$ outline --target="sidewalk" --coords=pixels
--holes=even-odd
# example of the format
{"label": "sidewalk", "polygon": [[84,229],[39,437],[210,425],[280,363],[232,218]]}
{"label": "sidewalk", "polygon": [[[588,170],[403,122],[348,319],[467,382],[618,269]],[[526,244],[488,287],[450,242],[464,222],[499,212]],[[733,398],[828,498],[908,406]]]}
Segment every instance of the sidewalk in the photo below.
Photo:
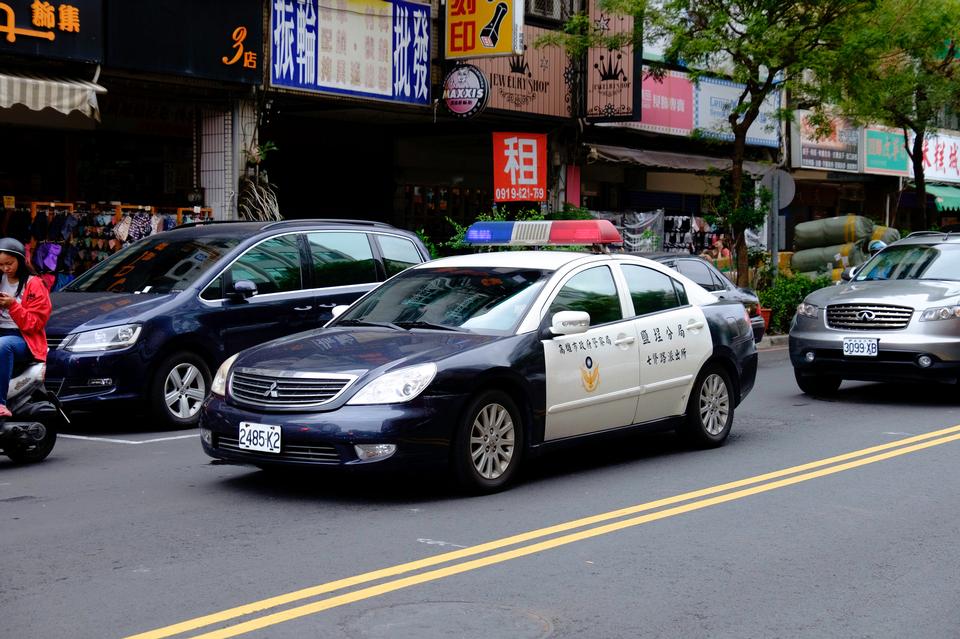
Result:
{"label": "sidewalk", "polygon": [[787,348],[788,344],[789,336],[785,334],[781,335],[767,335],[765,334],[761,341],[757,345],[757,350],[767,350],[783,348]]}

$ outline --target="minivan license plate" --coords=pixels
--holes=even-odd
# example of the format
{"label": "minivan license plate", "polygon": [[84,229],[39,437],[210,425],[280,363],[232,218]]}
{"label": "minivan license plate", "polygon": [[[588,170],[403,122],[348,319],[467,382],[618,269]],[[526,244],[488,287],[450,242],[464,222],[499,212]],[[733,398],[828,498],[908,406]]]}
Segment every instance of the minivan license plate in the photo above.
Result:
{"label": "minivan license plate", "polygon": [[878,356],[878,339],[864,338],[844,338],[842,346],[844,356],[851,356],[874,357]]}
{"label": "minivan license plate", "polygon": [[279,454],[281,449],[281,427],[274,425],[257,424],[255,423],[241,422],[239,426],[239,433],[238,444],[240,449]]}

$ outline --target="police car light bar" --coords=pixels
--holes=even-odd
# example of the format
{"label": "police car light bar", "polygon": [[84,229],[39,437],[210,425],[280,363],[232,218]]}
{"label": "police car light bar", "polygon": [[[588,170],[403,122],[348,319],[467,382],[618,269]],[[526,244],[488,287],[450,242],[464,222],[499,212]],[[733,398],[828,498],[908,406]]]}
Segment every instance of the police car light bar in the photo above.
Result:
{"label": "police car light bar", "polygon": [[622,243],[622,237],[613,224],[607,220],[596,219],[590,220],[522,221],[486,221],[473,223],[466,231],[465,241],[470,244],[491,246],[498,245],[527,246],[556,245],[585,245]]}

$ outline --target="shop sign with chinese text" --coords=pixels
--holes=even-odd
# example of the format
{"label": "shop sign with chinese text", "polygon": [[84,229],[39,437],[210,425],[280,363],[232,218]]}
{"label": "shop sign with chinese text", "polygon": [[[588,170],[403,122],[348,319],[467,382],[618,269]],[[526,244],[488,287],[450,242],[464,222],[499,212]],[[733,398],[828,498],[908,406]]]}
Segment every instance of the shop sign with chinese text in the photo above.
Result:
{"label": "shop sign with chinese text", "polygon": [[524,41],[524,18],[525,6],[523,0],[445,0],[445,22],[444,53],[445,59],[479,58],[522,53]]}
{"label": "shop sign with chinese text", "polygon": [[[958,155],[960,155],[960,135],[952,135],[942,132],[928,133],[924,140],[922,151],[923,155],[922,160],[924,171],[924,176],[927,181],[960,182],[960,164],[958,164]],[[911,147],[913,143],[914,136],[911,136]],[[911,164],[911,177],[913,176],[912,163]]]}
{"label": "shop sign with chinese text", "polygon": [[792,164],[794,168],[805,168],[831,171],[860,172],[860,145],[861,133],[859,128],[842,118],[832,118],[830,131],[823,137],[817,137],[817,133],[809,118],[811,112],[798,110],[792,125]]}
{"label": "shop sign with chinese text", "polygon": [[493,132],[494,202],[541,201],[546,201],[547,183],[547,134]]}
{"label": "shop sign with chinese text", "polygon": [[0,54],[9,54],[73,60],[92,63],[103,62],[103,0],[3,0],[0,4]]}
{"label": "shop sign with chinese text", "polygon": [[[636,120],[635,106],[640,100],[636,93],[640,85],[633,70],[641,68],[639,52],[630,45],[618,50],[612,50],[605,47],[593,47],[588,50],[586,74],[586,118],[593,122]],[[595,29],[605,36],[633,32],[633,17],[606,12],[599,5],[598,0],[590,0],[589,6],[590,18]]]}
{"label": "shop sign with chinese text", "polygon": [[[528,44],[523,46],[523,54],[504,57],[477,60],[473,63],[484,72],[489,80],[490,94],[488,108],[546,116],[569,117],[571,113],[570,106],[571,94],[566,79],[568,58],[561,47],[538,47]],[[526,32],[532,42],[548,31],[530,26]]]}
{"label": "shop sign with chinese text", "polygon": [[666,71],[661,82],[648,74],[648,67],[643,67],[642,74],[641,104],[640,108],[642,121],[625,123],[625,126],[670,135],[687,136],[692,133],[694,126],[694,87],[686,74],[678,71]]}
{"label": "shop sign with chinese text", "polygon": [[324,4],[316,0],[271,0],[271,49],[270,82],[272,86],[316,92],[331,93],[426,105],[430,103],[430,5],[394,0],[341,0]]}
{"label": "shop sign with chinese text", "polygon": [[[232,0],[226,4],[219,0],[164,0],[160,2],[110,2],[107,18],[109,37],[107,41],[107,64],[113,67],[258,85],[262,80],[263,45],[263,24],[262,5],[259,0]],[[176,42],[171,40],[171,33],[177,34]]]}
{"label": "shop sign with chinese text", "polygon": [[905,146],[905,139],[902,131],[878,126],[868,126],[864,128],[863,151],[863,172],[867,174],[889,175],[907,177],[911,172],[911,162]]}
{"label": "shop sign with chinese text", "polygon": [[[734,137],[728,117],[744,91],[745,85],[715,78],[702,77],[695,88],[694,127],[706,137],[728,141],[732,141]],[[780,104],[780,91],[770,94],[762,104],[758,116],[748,130],[746,141],[747,145],[779,148],[781,133],[780,121],[777,114]]]}

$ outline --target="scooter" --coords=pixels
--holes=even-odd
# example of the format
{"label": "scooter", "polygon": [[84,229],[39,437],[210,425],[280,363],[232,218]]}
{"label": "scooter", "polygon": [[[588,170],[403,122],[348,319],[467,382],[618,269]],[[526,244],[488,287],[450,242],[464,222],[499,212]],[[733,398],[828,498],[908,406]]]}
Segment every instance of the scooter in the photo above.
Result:
{"label": "scooter", "polygon": [[44,385],[45,364],[41,362],[33,362],[22,368],[15,369],[15,377],[11,380],[8,391],[7,406],[13,414],[10,418],[0,419],[0,448],[6,456],[16,463],[30,463],[42,461],[50,454],[56,442],[58,425],[70,423],[55,394],[47,390]]}

